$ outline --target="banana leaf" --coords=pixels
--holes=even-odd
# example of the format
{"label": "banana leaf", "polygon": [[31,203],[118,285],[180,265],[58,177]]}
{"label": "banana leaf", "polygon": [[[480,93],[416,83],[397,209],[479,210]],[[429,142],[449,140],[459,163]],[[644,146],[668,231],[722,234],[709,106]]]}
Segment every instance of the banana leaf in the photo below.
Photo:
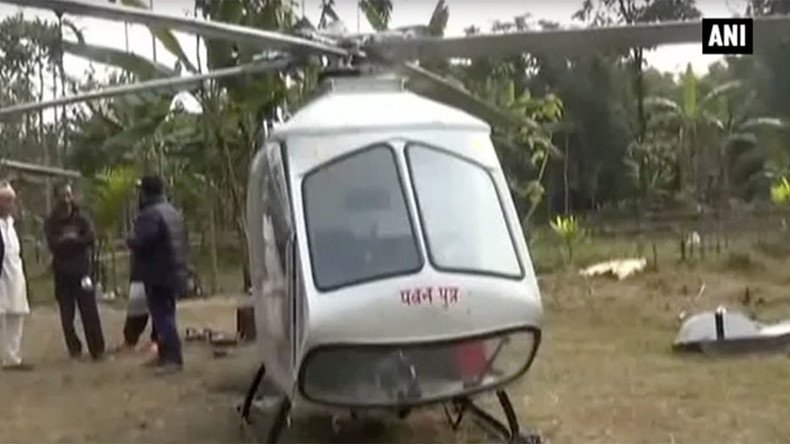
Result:
{"label": "banana leaf", "polygon": [[392,2],[389,0],[360,0],[359,5],[371,26],[377,31],[383,31],[387,30],[392,10]]}
{"label": "banana leaf", "polygon": [[148,80],[154,78],[175,76],[176,72],[165,66],[151,61],[138,55],[110,48],[92,45],[76,43],[64,40],[63,45],[64,52],[95,62],[117,67],[133,73],[143,80]]}
{"label": "banana leaf", "polygon": [[439,0],[431,17],[428,27],[429,32],[432,36],[443,37],[449,18],[449,9],[444,0]]}
{"label": "banana leaf", "polygon": [[[186,55],[181,46],[178,40],[172,32],[166,28],[152,26],[148,28],[158,41],[160,41],[165,48],[178,59],[185,68],[192,73],[196,73],[198,71]],[[121,3],[127,6],[140,8],[143,9],[149,9],[145,2],[142,0],[121,0]]]}

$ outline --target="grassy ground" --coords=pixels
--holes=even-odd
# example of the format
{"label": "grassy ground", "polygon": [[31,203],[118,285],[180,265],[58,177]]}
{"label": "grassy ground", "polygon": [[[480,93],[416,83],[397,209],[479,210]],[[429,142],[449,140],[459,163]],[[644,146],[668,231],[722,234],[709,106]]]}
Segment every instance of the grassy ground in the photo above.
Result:
{"label": "grassy ground", "polygon": [[[675,356],[668,350],[678,327],[677,316],[682,310],[710,309],[721,303],[737,308],[746,283],[755,284],[751,279],[718,272],[672,269],[624,282],[587,282],[574,276],[551,276],[542,280],[547,310],[546,340],[534,370],[522,386],[527,397],[522,407],[531,422],[559,442],[585,441],[594,442],[783,442],[790,434],[790,427],[784,419],[785,406],[790,405],[790,366],[787,357],[723,359]],[[761,309],[754,308],[763,319],[790,318],[790,300],[783,284],[762,281],[754,290],[766,301]],[[707,292],[694,301],[702,280]]]}
{"label": "grassy ground", "polygon": [[[583,279],[565,266],[556,243],[547,235],[536,240],[532,251],[536,267],[545,271],[540,280],[546,311],[545,339],[532,371],[510,390],[523,424],[537,429],[555,442],[787,442],[790,426],[785,417],[790,401],[790,362],[787,356],[735,358],[680,357],[669,351],[679,325],[678,313],[713,308],[720,304],[754,313],[762,320],[790,319],[790,268],[786,266],[790,252],[779,239],[742,239],[694,264],[677,264],[679,253],[674,240],[657,241],[658,269],[618,282],[605,278]],[[31,374],[0,374],[0,397],[6,405],[0,418],[0,442],[239,442],[240,438],[231,410],[255,368],[255,351],[247,347],[237,348],[229,358],[215,359],[204,345],[187,346],[188,369],[184,375],[164,380],[155,379],[137,366],[142,356],[121,358],[97,365],[66,362],[55,312],[47,305],[34,310],[25,339],[25,353],[40,366]],[[487,439],[472,425],[452,435],[437,411],[427,411],[381,428],[360,427],[331,437],[323,420],[297,419],[285,439],[292,442],[483,442]],[[234,329],[234,302],[223,297],[191,302],[180,305],[181,328],[210,326],[230,330]],[[593,240],[577,249],[577,268],[599,259],[634,255],[640,247],[636,240]],[[107,335],[119,340],[122,312],[104,306]],[[643,248],[651,256],[651,242],[642,241]],[[748,287],[751,302],[742,301]]]}
{"label": "grassy ground", "polygon": [[[567,271],[557,271],[540,279],[547,313],[546,341],[532,373],[521,386],[526,395],[522,409],[533,424],[558,441],[616,442],[784,442],[790,434],[790,425],[784,419],[785,406],[790,405],[790,365],[789,356],[727,359],[676,356],[670,352],[670,344],[680,324],[679,313],[711,309],[721,304],[753,314],[763,321],[790,319],[790,270],[787,266],[790,252],[784,239],[744,237],[733,242],[718,254],[710,247],[705,259],[688,264],[678,262],[681,250],[674,239],[656,240],[659,269],[618,282],[606,279],[586,279]],[[580,266],[605,258],[635,256],[640,248],[647,251],[645,255],[651,261],[653,241],[626,239],[593,241],[577,249]],[[558,270],[563,268],[558,246],[545,239],[534,249],[535,263]],[[751,300],[745,304],[747,289]]]}

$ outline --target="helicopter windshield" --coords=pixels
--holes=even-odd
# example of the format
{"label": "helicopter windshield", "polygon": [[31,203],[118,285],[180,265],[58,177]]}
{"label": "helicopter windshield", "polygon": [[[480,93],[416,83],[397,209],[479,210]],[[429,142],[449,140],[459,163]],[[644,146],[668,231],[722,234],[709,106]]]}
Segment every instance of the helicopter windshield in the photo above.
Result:
{"label": "helicopter windshield", "polygon": [[522,270],[494,182],[487,170],[482,166],[445,151],[416,144],[411,144],[405,148],[430,258],[434,267],[441,270],[470,272],[517,277],[522,276]]}
{"label": "helicopter windshield", "polygon": [[314,280],[319,290],[326,290],[383,277],[405,274],[422,268],[422,259],[412,225],[394,152],[388,145],[377,145],[360,150],[331,162],[308,174],[303,183],[304,208],[309,245],[312,253]]}

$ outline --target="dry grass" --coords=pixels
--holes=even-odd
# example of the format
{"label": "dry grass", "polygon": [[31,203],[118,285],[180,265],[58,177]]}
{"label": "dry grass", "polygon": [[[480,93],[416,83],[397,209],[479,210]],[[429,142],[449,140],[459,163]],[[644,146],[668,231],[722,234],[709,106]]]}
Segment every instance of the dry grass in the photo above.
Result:
{"label": "dry grass", "polygon": [[[674,356],[669,349],[678,327],[678,313],[712,308],[720,304],[753,312],[766,321],[790,317],[790,271],[785,264],[787,256],[773,249],[732,250],[695,265],[676,265],[672,246],[662,245],[660,269],[619,282],[603,278],[588,280],[568,271],[556,271],[541,278],[546,314],[545,339],[532,372],[510,390],[524,425],[538,429],[555,442],[785,442],[790,435],[790,423],[785,418],[790,401],[790,363],[787,356],[726,359]],[[192,344],[187,349],[188,369],[183,375],[164,380],[153,378],[137,365],[141,357],[128,357],[96,365],[67,362],[55,312],[49,307],[37,307],[26,334],[25,351],[40,367],[31,374],[0,374],[0,397],[4,405],[0,423],[0,442],[237,442],[241,439],[231,410],[255,368],[254,349],[240,348],[226,359],[213,359],[206,348]],[[486,440],[475,427],[467,427],[451,435],[437,411],[415,413],[405,424],[393,422],[380,427],[364,424],[331,437],[326,420],[297,419],[285,439],[302,442],[478,442]],[[234,327],[234,303],[223,298],[181,304],[181,327],[209,325],[227,330]],[[580,248],[580,266],[599,258],[634,255],[636,249],[625,241],[621,244],[591,245]],[[122,313],[105,307],[104,316],[107,333],[118,340]],[[748,308],[740,305],[747,286],[751,297]],[[549,263],[537,248],[535,263]],[[696,297],[703,282],[706,292]]]}
{"label": "dry grass", "polygon": [[[790,369],[788,357],[723,359],[675,356],[668,350],[678,326],[677,316],[681,311],[712,308],[721,303],[737,308],[745,285],[753,285],[752,293],[766,302],[755,310],[765,318],[790,317],[790,298],[783,285],[752,281],[721,273],[701,271],[693,273],[677,269],[640,277],[624,282],[586,281],[573,277],[554,276],[544,279],[545,297],[548,308],[547,337],[535,368],[520,389],[528,396],[522,406],[525,418],[559,442],[759,442],[784,442],[790,434],[790,426],[784,418],[790,399]],[[706,292],[695,301],[702,280],[706,283]]]}

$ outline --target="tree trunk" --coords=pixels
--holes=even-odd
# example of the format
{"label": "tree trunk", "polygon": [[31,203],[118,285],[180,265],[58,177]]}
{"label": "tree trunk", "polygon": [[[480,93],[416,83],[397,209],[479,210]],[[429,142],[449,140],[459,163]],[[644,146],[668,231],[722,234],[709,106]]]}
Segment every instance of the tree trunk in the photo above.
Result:
{"label": "tree trunk", "polygon": [[209,232],[210,248],[211,270],[211,292],[215,293],[219,291],[219,276],[218,253],[218,248],[216,228],[216,213],[215,209],[216,197],[213,187],[211,187],[209,201]]}
{"label": "tree trunk", "polygon": [[565,147],[563,171],[564,197],[564,210],[566,215],[570,213],[570,205],[569,182],[569,143],[568,136],[566,133],[565,142]]}
{"label": "tree trunk", "polygon": [[643,62],[643,49],[639,48],[634,50],[634,70],[635,80],[634,89],[637,99],[638,139],[639,143],[644,142],[646,131],[646,119],[644,105],[644,99],[645,93],[644,89]]}
{"label": "tree trunk", "polygon": [[723,188],[722,196],[720,206],[725,209],[729,207],[732,187],[730,173],[730,163],[728,154],[724,145],[720,149],[720,162],[721,168],[720,172],[721,176],[721,181]]}
{"label": "tree trunk", "polygon": [[244,217],[242,194],[239,189],[241,187],[237,178],[229,148],[223,139],[220,142],[226,163],[227,178],[230,183],[229,189],[231,193],[232,209],[232,214],[236,221],[235,226],[237,233],[239,244],[244,260],[242,270],[244,287],[243,291],[247,291],[251,282],[248,266],[248,247],[246,239],[246,221]]}
{"label": "tree trunk", "polygon": [[248,261],[248,247],[246,239],[246,222],[244,217],[243,194],[243,184],[239,182],[234,165],[234,161],[227,143],[224,139],[221,132],[221,123],[216,119],[211,119],[204,110],[204,115],[207,121],[207,128],[209,128],[209,138],[215,145],[218,150],[221,157],[222,166],[220,170],[223,181],[227,186],[231,199],[230,212],[235,222],[233,225],[237,233],[238,243],[243,260],[242,275],[244,286],[242,291],[246,292],[249,287],[251,280],[249,276]]}
{"label": "tree trunk", "polygon": [[[55,148],[55,164],[59,167],[63,166],[62,156],[60,150],[58,149],[59,143],[57,132],[61,122],[61,118],[58,116],[57,107],[53,108],[53,134],[52,143]],[[50,90],[53,99],[58,97],[58,78],[56,69],[52,69],[51,75],[52,85]]]}
{"label": "tree trunk", "polygon": [[[50,151],[50,145],[44,138],[43,108],[38,113],[39,120],[38,125],[39,144],[43,150],[44,159],[44,163],[47,167],[51,166]],[[52,210],[52,193],[51,178],[47,175],[44,180],[45,186],[45,202],[46,214],[50,214]],[[42,102],[45,89],[44,80],[44,70],[43,65],[40,61],[38,65],[39,89],[39,95],[38,100]]]}
{"label": "tree trunk", "polygon": [[695,197],[695,188],[696,176],[694,173],[694,164],[693,153],[694,149],[693,134],[685,127],[681,127],[679,131],[679,149],[678,158],[680,178],[679,182],[680,186],[680,193],[687,194],[691,197]]}
{"label": "tree trunk", "polygon": [[[59,45],[57,67],[60,79],[61,95],[63,97],[67,96],[66,85],[66,77],[63,59],[63,55],[64,53],[62,44],[63,42],[63,19],[61,13],[57,13],[58,21]],[[68,132],[69,124],[67,112],[67,105],[63,105],[61,108],[61,131],[60,166],[64,166],[68,153]]]}
{"label": "tree trunk", "polygon": [[[522,228],[523,230],[527,230],[528,224],[539,205],[541,200],[545,197],[545,191],[540,200],[538,200],[534,203],[530,203],[530,207],[527,213],[521,222]],[[544,156],[537,180],[538,183],[542,184],[543,180],[548,164],[550,158],[549,155]]]}
{"label": "tree trunk", "polygon": [[116,252],[112,241],[109,241],[108,244],[110,248],[111,270],[111,285],[112,285],[110,290],[114,293],[116,293],[118,288],[118,277],[116,256]]}

